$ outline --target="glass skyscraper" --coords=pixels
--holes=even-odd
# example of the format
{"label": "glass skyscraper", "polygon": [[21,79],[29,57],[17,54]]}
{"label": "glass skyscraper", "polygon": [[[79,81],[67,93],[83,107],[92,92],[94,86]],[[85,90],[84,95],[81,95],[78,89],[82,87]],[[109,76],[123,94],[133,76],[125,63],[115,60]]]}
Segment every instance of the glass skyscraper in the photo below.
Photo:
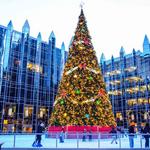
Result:
{"label": "glass skyscraper", "polygon": [[67,56],[67,52],[65,50],[65,46],[63,42],[60,49],[56,47],[56,39],[54,34],[52,31],[47,42],[42,41],[42,37],[40,33],[38,34],[37,38],[30,37],[30,27],[28,21],[26,20],[22,28],[22,32],[14,31],[12,22],[10,21],[7,27],[0,26],[0,130],[4,132],[21,131],[31,132],[34,131],[39,120],[42,120],[47,126],[49,120],[53,105],[53,103],[57,90],[64,64],[66,60]]}
{"label": "glass skyscraper", "polygon": [[112,104],[113,109],[118,125],[122,126],[127,127],[131,121],[133,121],[139,126],[145,123],[146,122],[150,122],[150,45],[148,37],[145,35],[144,41],[143,44],[143,53],[142,51],[133,49],[132,53],[128,54],[125,54],[125,51],[123,47],[121,47],[120,52],[120,57],[115,58],[112,56],[111,60],[106,60],[104,54],[102,54],[100,60],[100,64],[103,76],[106,83],[106,87]]}

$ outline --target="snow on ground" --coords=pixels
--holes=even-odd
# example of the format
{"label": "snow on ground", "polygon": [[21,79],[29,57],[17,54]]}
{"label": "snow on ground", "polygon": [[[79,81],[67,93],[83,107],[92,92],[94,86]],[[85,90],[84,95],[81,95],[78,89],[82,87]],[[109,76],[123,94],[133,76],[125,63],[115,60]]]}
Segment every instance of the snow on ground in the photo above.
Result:
{"label": "snow on ground", "polygon": [[[42,135],[42,142],[43,147],[48,148],[78,148],[76,147],[83,148],[99,148],[97,147],[104,148],[120,148],[118,147],[125,148],[129,148],[129,140],[128,136],[120,137],[122,138],[117,139],[118,143],[119,144],[112,143],[114,144],[111,144],[112,138],[103,139],[97,140],[99,139],[92,139],[92,141],[89,141],[87,138],[85,142],[82,141],[82,139],[65,139],[64,143],[60,143],[59,140],[60,139],[52,138],[46,138],[46,136],[44,135]],[[17,136],[11,135],[0,135],[0,142],[4,142],[4,143],[3,147],[8,148],[14,147],[14,146],[18,148],[31,148],[32,146],[32,144],[35,139],[35,135],[15,135]],[[137,148],[144,148],[145,142],[145,140],[139,135],[137,135],[134,139],[134,147]],[[15,138],[15,142],[14,141]],[[15,145],[13,144],[15,143]]]}

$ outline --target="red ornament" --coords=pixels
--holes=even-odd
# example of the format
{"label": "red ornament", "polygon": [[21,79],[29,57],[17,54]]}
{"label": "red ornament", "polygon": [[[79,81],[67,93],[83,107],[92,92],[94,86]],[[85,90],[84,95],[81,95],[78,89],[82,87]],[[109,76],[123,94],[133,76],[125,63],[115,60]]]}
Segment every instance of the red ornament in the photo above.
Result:
{"label": "red ornament", "polygon": [[60,94],[63,98],[66,97],[67,94],[65,90],[62,90],[61,94]]}
{"label": "red ornament", "polygon": [[100,96],[104,96],[106,94],[105,90],[101,88],[98,92],[99,97]]}
{"label": "red ornament", "polygon": [[86,63],[83,63],[79,65],[80,70],[81,69],[85,69],[86,67]]}
{"label": "red ornament", "polygon": [[89,40],[85,39],[84,42],[87,46],[89,44]]}

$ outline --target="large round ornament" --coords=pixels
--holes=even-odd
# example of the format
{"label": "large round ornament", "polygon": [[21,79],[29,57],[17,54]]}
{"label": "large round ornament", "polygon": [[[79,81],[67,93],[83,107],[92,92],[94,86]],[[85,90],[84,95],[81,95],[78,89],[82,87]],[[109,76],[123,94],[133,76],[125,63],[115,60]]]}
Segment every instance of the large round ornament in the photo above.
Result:
{"label": "large round ornament", "polygon": [[77,94],[80,94],[81,93],[79,89],[75,90],[76,95]]}
{"label": "large round ornament", "polygon": [[100,99],[96,100],[96,104],[98,105],[102,102],[99,100]]}
{"label": "large round ornament", "polygon": [[87,78],[89,79],[87,80],[93,80],[93,77],[91,76]]}
{"label": "large round ornament", "polygon": [[64,113],[63,116],[66,117],[67,115],[67,113]]}
{"label": "large round ornament", "polygon": [[60,102],[61,105],[65,104],[64,103],[64,99],[61,99]]}
{"label": "large round ornament", "polygon": [[90,115],[89,114],[85,114],[85,117],[89,119]]}

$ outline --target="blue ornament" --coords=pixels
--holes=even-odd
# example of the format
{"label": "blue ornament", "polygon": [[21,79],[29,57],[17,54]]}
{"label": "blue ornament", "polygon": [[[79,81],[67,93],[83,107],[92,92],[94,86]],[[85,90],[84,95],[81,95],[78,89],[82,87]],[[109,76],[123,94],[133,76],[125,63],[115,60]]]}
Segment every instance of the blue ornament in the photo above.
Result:
{"label": "blue ornament", "polygon": [[91,116],[89,114],[85,114],[85,117],[88,118]]}

